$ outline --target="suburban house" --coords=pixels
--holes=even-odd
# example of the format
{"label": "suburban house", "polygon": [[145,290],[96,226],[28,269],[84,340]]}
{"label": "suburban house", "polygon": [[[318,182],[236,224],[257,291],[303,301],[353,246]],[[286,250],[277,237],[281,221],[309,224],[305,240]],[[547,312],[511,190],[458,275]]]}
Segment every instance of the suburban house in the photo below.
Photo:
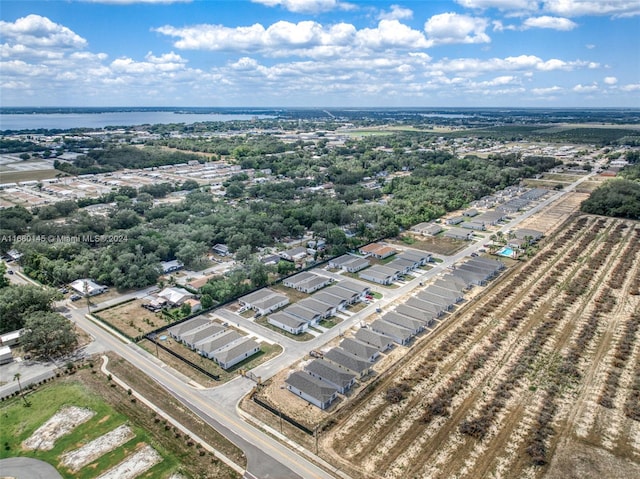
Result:
{"label": "suburban house", "polygon": [[305,372],[299,371],[294,371],[285,381],[288,390],[310,403],[318,407],[323,410],[328,408],[337,397],[337,388]]}
{"label": "suburban house", "polygon": [[0,336],[0,345],[5,346],[14,346],[18,344],[20,338],[23,333],[24,329],[21,329],[9,332],[8,332]]}
{"label": "suburban house", "polygon": [[307,322],[311,325],[317,324],[322,318],[322,314],[318,312],[308,309],[301,305],[302,301],[294,304],[287,307],[283,312],[301,319]]}
{"label": "suburban house", "polygon": [[475,285],[482,286],[486,284],[486,275],[478,273],[467,270],[457,268],[451,272],[451,275],[458,277],[462,279],[469,285]]}
{"label": "suburban house", "polygon": [[108,291],[108,287],[103,285],[99,285],[90,279],[85,278],[83,279],[78,279],[69,284],[74,291],[83,296],[93,296],[101,294]]}
{"label": "suburban house", "polygon": [[310,294],[324,287],[332,282],[332,279],[309,272],[302,272],[283,280],[283,285],[305,293]]}
{"label": "suburban house", "polygon": [[335,315],[339,310],[344,310],[347,306],[347,301],[340,297],[323,291],[313,296],[314,299],[321,302],[333,307],[335,310]]}
{"label": "suburban house", "polygon": [[387,245],[380,243],[372,243],[370,244],[359,248],[359,253],[365,256],[371,256],[378,259],[384,259],[398,252],[393,248]]}
{"label": "suburban house", "polygon": [[9,363],[13,361],[13,356],[11,350],[9,346],[0,346],[0,365]]}
{"label": "suburban house", "polygon": [[363,299],[370,293],[371,289],[368,285],[362,285],[353,281],[345,280],[339,282],[337,286],[341,287],[341,288],[349,290],[359,294],[360,298]]}
{"label": "suburban house", "polygon": [[393,346],[393,339],[386,335],[377,333],[368,328],[361,328],[356,331],[355,336],[357,340],[374,347],[379,350],[377,351],[383,352],[389,349]]}
{"label": "suburban house", "polygon": [[539,231],[530,229],[526,229],[518,229],[513,231],[513,233],[517,239],[529,239],[533,243],[537,242],[543,237],[543,233]]}
{"label": "suburban house", "polygon": [[224,327],[218,324],[212,323],[207,324],[186,332],[180,335],[179,340],[191,349],[195,349],[197,343],[209,337],[225,331]]}
{"label": "suburban house", "polygon": [[479,213],[477,209],[472,208],[468,210],[467,209],[464,213],[463,211],[463,216],[470,217],[474,217],[478,215]]}
{"label": "suburban house", "polygon": [[462,228],[479,231],[485,231],[486,229],[484,222],[478,221],[468,221],[470,222],[465,222],[460,225]]}
{"label": "suburban house", "polygon": [[260,346],[255,340],[245,337],[231,343],[230,343],[214,352],[211,354],[211,358],[224,369],[228,369],[259,352],[260,350]]}
{"label": "suburban house", "polygon": [[391,338],[397,343],[401,345],[407,345],[413,336],[410,330],[401,326],[379,319],[371,323],[370,327],[373,331]]}
{"label": "suburban house", "polygon": [[323,358],[332,363],[339,368],[342,368],[357,375],[358,379],[368,375],[371,371],[371,365],[369,361],[360,358],[345,350],[340,347],[335,347],[324,353]]}
{"label": "suburban house", "polygon": [[229,248],[226,244],[217,244],[212,247],[212,252],[220,256],[226,256],[230,253]]}
{"label": "suburban house", "polygon": [[406,250],[398,257],[405,260],[412,261],[416,266],[416,268],[428,264],[431,260],[432,256],[431,253],[424,252],[416,250]]}
{"label": "suburban house", "polygon": [[452,309],[454,303],[451,299],[444,298],[428,291],[428,289],[418,293],[415,298],[411,298],[405,303],[408,305],[420,309],[436,311],[436,316],[439,316],[443,313]]}
{"label": "suburban house", "polygon": [[312,311],[315,313],[320,315],[322,319],[335,315],[336,311],[335,307],[321,301],[316,300],[312,297],[309,297],[302,300],[295,304]]}
{"label": "suburban house", "polygon": [[423,222],[416,225],[410,228],[410,231],[419,234],[423,236],[434,236],[443,231],[443,228],[439,224]]}
{"label": "suburban house", "polygon": [[431,293],[449,300],[453,303],[457,303],[461,302],[464,298],[462,293],[451,290],[441,285],[440,280],[436,280],[433,284],[428,286],[425,291]]}
{"label": "suburban house", "polygon": [[419,295],[425,292],[421,292],[417,297],[413,297],[408,299],[405,303],[407,306],[412,307],[425,312],[433,314],[433,318],[437,318],[450,309],[450,307],[453,302],[449,301],[444,298],[439,298],[442,300],[437,303],[422,298],[424,297]]}
{"label": "suburban house", "polygon": [[371,346],[356,339],[348,338],[344,338],[341,342],[339,346],[348,352],[358,357],[366,360],[370,362],[374,362],[380,355],[379,350],[375,347]]}
{"label": "suburban house", "polygon": [[184,268],[184,264],[181,261],[177,260],[173,260],[171,261],[165,261],[160,263],[163,274],[168,274],[173,272],[178,271]]}
{"label": "suburban house", "polygon": [[166,300],[169,305],[174,306],[179,306],[183,304],[186,300],[194,297],[194,295],[188,291],[182,288],[176,287],[166,287],[156,295],[158,297]]}
{"label": "suburban house", "polygon": [[412,271],[419,266],[414,262],[405,258],[397,257],[385,266],[396,269],[400,271],[400,274],[405,275]]}
{"label": "suburban house", "polygon": [[287,296],[267,288],[264,288],[239,298],[240,305],[245,308],[254,310],[260,316],[264,316],[290,303]]}
{"label": "suburban house", "polygon": [[194,298],[190,298],[190,299],[185,300],[183,304],[187,304],[190,306],[192,314],[199,311],[202,310],[202,305],[200,301]]}
{"label": "suburban house", "polygon": [[193,348],[202,356],[213,359],[212,354],[216,351],[227,345],[244,337],[235,330],[227,330],[223,329],[215,333],[200,340],[195,343]]}
{"label": "suburban house", "polygon": [[401,272],[400,270],[386,266],[379,265],[375,265],[359,273],[359,278],[383,285],[389,285],[398,279]]}
{"label": "suburban house", "polygon": [[[425,325],[433,318],[433,313],[429,316],[422,314],[424,312],[418,311],[419,317],[409,316],[397,310],[386,313],[381,319],[384,321],[409,329],[413,335],[417,335],[425,329]],[[414,310],[416,308],[407,307]]]}
{"label": "suburban house", "polygon": [[210,323],[210,319],[200,316],[190,319],[167,329],[167,331],[171,337],[175,339],[180,340],[181,335],[207,324]]}
{"label": "suburban house", "polygon": [[267,319],[268,323],[292,334],[302,334],[308,327],[310,322],[290,314],[285,309],[283,312],[279,312],[269,315]]}
{"label": "suburban house", "polygon": [[330,268],[339,269],[349,272],[354,273],[368,267],[371,263],[366,259],[361,257],[348,254],[346,254],[330,260],[328,264]]}
{"label": "suburban house", "polygon": [[306,247],[296,247],[291,249],[279,253],[280,257],[285,260],[293,262],[300,261],[305,258],[308,254]]}
{"label": "suburban house", "polygon": [[330,386],[335,387],[340,394],[345,394],[356,383],[356,375],[335,366],[330,362],[320,359],[315,359],[304,366],[304,370],[313,377],[329,384]]}
{"label": "suburban house", "polygon": [[476,220],[483,223],[487,225],[496,225],[500,222],[506,220],[506,214],[501,211],[488,211],[477,217]]}
{"label": "suburban house", "polygon": [[450,225],[456,225],[463,222],[464,221],[464,217],[462,216],[455,216],[457,217],[453,217],[446,220],[446,223]]}
{"label": "suburban house", "polygon": [[358,293],[354,291],[344,288],[339,285],[335,285],[328,288],[323,292],[333,295],[345,301],[347,306],[348,305],[354,304],[362,299],[362,296]]}
{"label": "suburban house", "polygon": [[462,228],[451,228],[445,232],[445,236],[451,238],[461,240],[471,240],[473,237],[473,232]]}

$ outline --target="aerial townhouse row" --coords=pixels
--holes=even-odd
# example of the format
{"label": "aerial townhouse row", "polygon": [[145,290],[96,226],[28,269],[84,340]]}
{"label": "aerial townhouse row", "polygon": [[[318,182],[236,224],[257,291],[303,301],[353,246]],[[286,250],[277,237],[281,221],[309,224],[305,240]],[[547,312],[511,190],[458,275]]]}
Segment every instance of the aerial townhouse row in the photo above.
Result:
{"label": "aerial townhouse row", "polygon": [[344,338],[339,345],[324,353],[322,359],[315,359],[303,365],[302,370],[292,372],[285,381],[286,388],[297,396],[318,407],[323,410],[329,407],[339,394],[345,395],[355,385],[357,380],[365,377],[371,372],[372,364],[380,357],[380,353],[392,348],[393,340],[386,336],[364,329],[359,329],[353,338]]}
{"label": "aerial townhouse row", "polygon": [[167,330],[170,336],[196,352],[202,356],[213,360],[224,369],[228,369],[260,351],[260,345],[254,340],[222,325],[214,322],[202,315],[174,326]]}
{"label": "aerial townhouse row", "polygon": [[425,330],[436,327],[442,316],[453,309],[455,305],[463,301],[465,292],[474,285],[482,286],[496,276],[505,266],[501,261],[479,257],[474,257],[463,263],[408,299],[404,302],[371,323],[368,327],[374,332],[388,336],[395,342],[401,345],[407,345],[411,339]]}
{"label": "aerial townhouse row", "polygon": [[[301,334],[311,327],[318,325],[321,320],[330,318],[351,305],[363,300],[370,291],[369,287],[360,285],[355,282],[346,280],[333,285],[333,280],[311,272],[303,272],[286,279],[283,283],[286,286],[312,295],[288,306],[289,300],[285,295],[266,288],[240,298],[240,304],[245,308],[250,308],[256,310],[258,315],[268,315],[268,323],[292,334]],[[287,305],[287,307],[279,311],[275,311]]]}

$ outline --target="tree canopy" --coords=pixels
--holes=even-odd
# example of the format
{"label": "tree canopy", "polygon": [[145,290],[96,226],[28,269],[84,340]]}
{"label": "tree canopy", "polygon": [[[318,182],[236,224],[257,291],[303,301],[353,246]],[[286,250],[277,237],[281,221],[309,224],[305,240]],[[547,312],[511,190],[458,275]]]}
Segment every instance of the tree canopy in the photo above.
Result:
{"label": "tree canopy", "polygon": [[25,330],[20,339],[22,346],[26,352],[33,352],[36,356],[49,357],[57,357],[72,352],[78,344],[77,336],[71,323],[61,315],[53,312],[42,311],[38,311],[27,316],[24,326]]}

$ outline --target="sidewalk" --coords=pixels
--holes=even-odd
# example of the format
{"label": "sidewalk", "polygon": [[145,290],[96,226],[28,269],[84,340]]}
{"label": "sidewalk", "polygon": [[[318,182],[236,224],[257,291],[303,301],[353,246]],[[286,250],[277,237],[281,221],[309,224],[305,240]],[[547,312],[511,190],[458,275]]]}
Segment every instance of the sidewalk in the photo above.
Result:
{"label": "sidewalk", "polygon": [[204,440],[171,417],[165,412],[156,406],[150,401],[138,393],[123,381],[109,372],[107,368],[108,360],[108,356],[102,356],[103,362],[101,366],[101,371],[106,375],[110,375],[113,381],[119,386],[125,390],[131,389],[133,398],[134,397],[166,420],[178,429],[184,434],[188,435],[196,442],[201,444],[205,450],[212,453],[223,462],[241,475],[246,471],[221,452],[211,446]]}

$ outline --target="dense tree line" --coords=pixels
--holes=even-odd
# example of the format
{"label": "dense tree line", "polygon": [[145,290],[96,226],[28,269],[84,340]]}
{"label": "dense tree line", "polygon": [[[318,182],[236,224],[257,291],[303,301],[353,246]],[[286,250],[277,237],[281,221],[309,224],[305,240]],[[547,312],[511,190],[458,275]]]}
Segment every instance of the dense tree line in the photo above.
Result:
{"label": "dense tree line", "polygon": [[640,220],[640,182],[624,179],[614,179],[606,182],[591,193],[590,197],[581,204],[581,211],[587,213]]}
{"label": "dense tree line", "polygon": [[75,175],[86,174],[107,173],[127,168],[136,169],[183,163],[194,160],[203,161],[202,157],[194,154],[188,154],[183,152],[162,150],[157,148],[138,148],[126,145],[122,146],[110,145],[103,149],[95,149],[90,151],[85,155],[78,156],[73,162],[55,161],[53,166],[58,170]]}

